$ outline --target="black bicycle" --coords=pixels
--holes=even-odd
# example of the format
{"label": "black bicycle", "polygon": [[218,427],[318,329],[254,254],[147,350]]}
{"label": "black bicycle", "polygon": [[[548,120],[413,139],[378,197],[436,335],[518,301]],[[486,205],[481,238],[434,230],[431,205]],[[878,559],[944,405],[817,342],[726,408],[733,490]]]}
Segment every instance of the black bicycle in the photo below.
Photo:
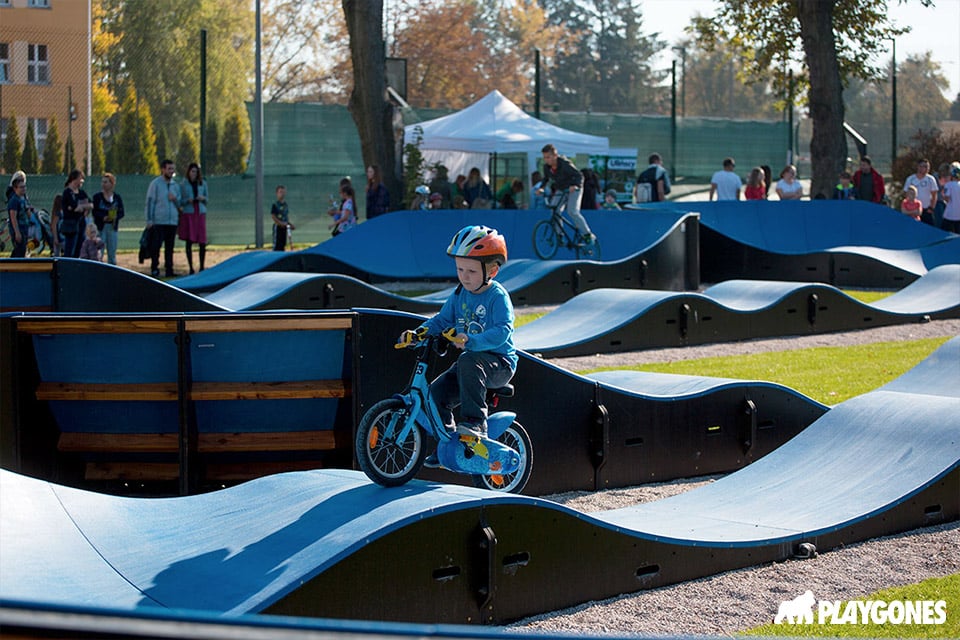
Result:
{"label": "black bicycle", "polygon": [[553,257],[561,246],[575,251],[576,257],[594,260],[600,260],[601,252],[600,243],[595,236],[588,242],[586,237],[579,231],[566,214],[566,206],[569,193],[565,190],[558,193],[553,194],[546,199],[547,206],[551,211],[550,219],[540,221],[535,226],[533,232],[533,244],[536,255],[541,259],[547,260]]}

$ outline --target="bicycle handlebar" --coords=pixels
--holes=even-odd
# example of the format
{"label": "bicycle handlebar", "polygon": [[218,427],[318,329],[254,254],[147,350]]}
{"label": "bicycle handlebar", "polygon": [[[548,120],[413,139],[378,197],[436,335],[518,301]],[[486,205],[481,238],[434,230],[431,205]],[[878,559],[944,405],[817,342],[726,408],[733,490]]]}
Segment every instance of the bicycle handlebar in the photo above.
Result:
{"label": "bicycle handlebar", "polygon": [[[414,331],[406,331],[402,333],[400,338],[394,346],[395,349],[401,349],[422,346],[429,336],[427,328],[422,326]],[[462,342],[456,338],[456,331],[455,327],[451,327],[439,334],[444,338],[450,342],[456,344]],[[416,342],[413,341],[416,337]]]}

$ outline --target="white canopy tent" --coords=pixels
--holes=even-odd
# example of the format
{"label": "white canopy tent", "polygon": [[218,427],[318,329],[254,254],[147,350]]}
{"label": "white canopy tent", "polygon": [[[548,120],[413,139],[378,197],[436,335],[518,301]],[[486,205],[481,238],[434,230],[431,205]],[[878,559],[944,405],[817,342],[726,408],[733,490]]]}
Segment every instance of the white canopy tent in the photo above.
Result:
{"label": "white canopy tent", "polygon": [[[491,154],[526,153],[528,172],[535,167],[543,146],[552,142],[561,154],[568,156],[579,154],[603,155],[609,151],[608,138],[579,133],[561,128],[530,116],[495,89],[480,100],[458,112],[428,121],[405,126],[404,144],[415,143],[419,128],[422,132],[421,151],[428,165],[441,161],[448,169],[452,180],[458,173],[467,174],[471,167],[478,167],[489,181],[489,161]],[[523,181],[528,182],[529,175]]]}

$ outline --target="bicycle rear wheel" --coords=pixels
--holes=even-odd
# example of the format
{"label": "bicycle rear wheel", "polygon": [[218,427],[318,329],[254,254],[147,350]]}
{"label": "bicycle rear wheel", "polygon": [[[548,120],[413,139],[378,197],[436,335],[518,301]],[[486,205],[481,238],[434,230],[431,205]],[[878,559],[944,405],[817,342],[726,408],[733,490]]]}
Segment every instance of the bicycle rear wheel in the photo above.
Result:
{"label": "bicycle rear wheel", "polygon": [[555,226],[552,220],[542,220],[535,225],[533,232],[533,244],[536,255],[541,259],[546,260],[551,259],[556,253],[560,244],[560,239]]}

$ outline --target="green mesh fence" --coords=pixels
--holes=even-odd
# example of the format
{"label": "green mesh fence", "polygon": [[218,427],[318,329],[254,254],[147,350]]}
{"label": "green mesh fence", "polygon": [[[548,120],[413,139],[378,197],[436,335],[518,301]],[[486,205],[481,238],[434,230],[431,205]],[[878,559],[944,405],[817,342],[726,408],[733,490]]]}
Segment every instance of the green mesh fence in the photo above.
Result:
{"label": "green mesh fence", "polygon": [[[785,161],[788,142],[788,126],[786,122],[750,121],[704,118],[677,118],[676,157],[671,157],[671,126],[669,117],[611,114],[543,113],[543,119],[558,126],[580,132],[608,137],[611,147],[636,147],[642,165],[651,152],[660,152],[666,166],[672,166],[677,174],[688,180],[707,179],[720,168],[724,157],[733,156],[740,168],[747,172],[750,166],[769,165],[778,173]],[[335,182],[343,176],[363,177],[363,169],[359,141],[353,121],[346,107],[333,105],[268,103],[264,105],[264,171],[266,176],[314,174],[321,182]],[[405,125],[447,115],[450,110],[418,109],[403,113]],[[252,161],[246,171],[253,173]]]}

